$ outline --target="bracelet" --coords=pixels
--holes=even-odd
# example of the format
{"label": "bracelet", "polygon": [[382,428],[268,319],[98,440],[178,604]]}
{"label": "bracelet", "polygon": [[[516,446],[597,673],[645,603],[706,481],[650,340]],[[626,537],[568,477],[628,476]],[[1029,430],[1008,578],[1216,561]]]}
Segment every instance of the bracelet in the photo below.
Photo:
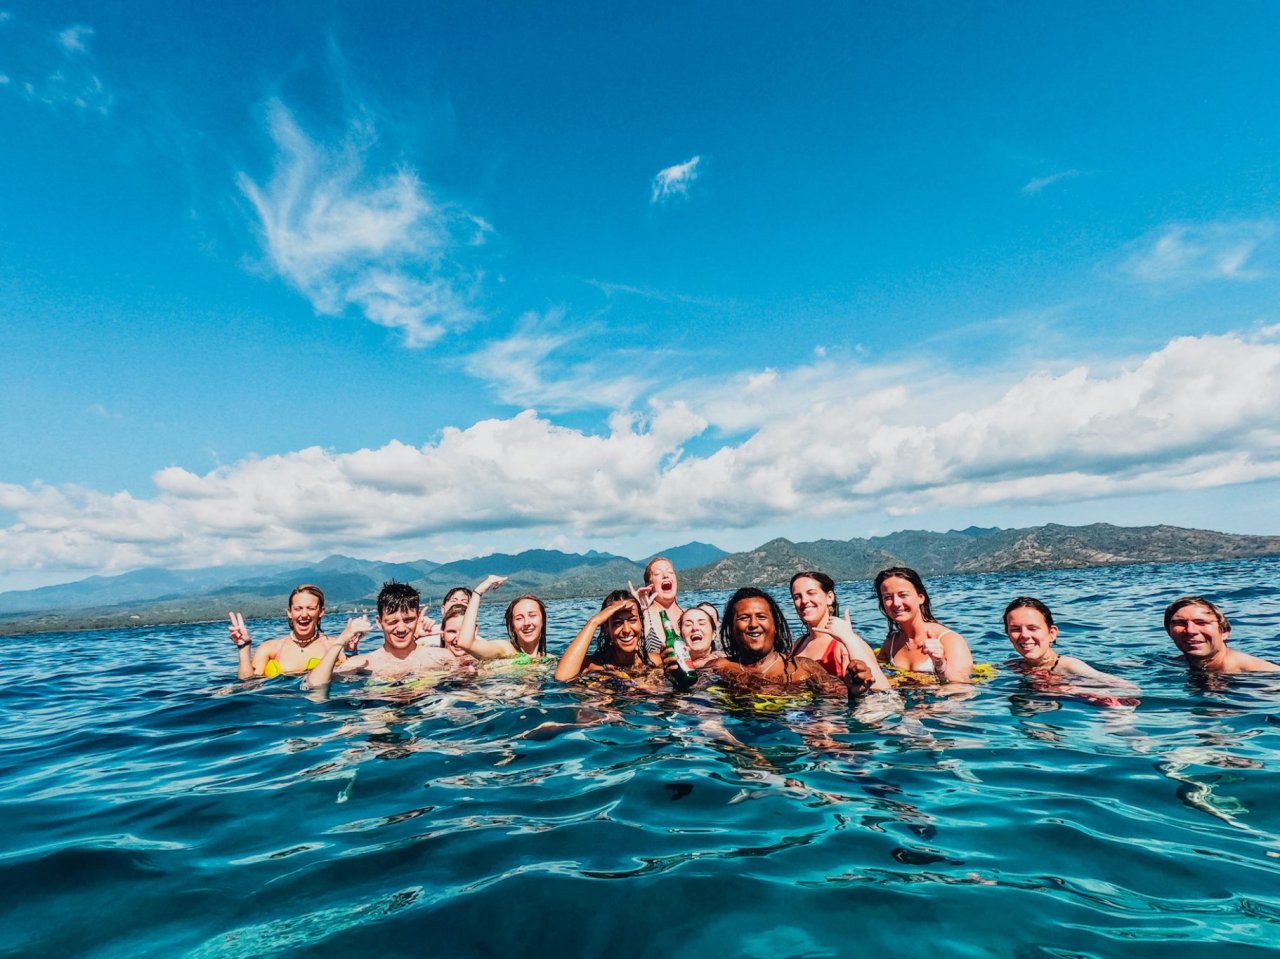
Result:
{"label": "bracelet", "polygon": [[248,647],[252,644],[250,640],[246,640],[243,642],[236,642],[235,645],[237,649],[243,649]]}

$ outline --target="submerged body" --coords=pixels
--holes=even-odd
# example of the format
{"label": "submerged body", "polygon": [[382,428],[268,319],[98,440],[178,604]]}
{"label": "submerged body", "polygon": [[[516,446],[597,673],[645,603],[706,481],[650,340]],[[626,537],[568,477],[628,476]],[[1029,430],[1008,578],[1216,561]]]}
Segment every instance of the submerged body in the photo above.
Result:
{"label": "submerged body", "polygon": [[1230,674],[1253,672],[1280,672],[1280,665],[1228,647],[1231,631],[1230,622],[1224,612],[1215,604],[1201,596],[1184,596],[1167,606],[1164,618],[1165,629],[1179,651],[1182,659],[1190,668],[1197,671]]}
{"label": "submerged body", "polygon": [[942,683],[970,683],[973,678],[973,658],[967,642],[956,632],[937,622],[933,617],[927,592],[918,574],[907,567],[894,567],[882,571],[875,579],[875,593],[882,612],[889,624],[889,632],[879,654],[880,663],[911,672],[931,675]]}

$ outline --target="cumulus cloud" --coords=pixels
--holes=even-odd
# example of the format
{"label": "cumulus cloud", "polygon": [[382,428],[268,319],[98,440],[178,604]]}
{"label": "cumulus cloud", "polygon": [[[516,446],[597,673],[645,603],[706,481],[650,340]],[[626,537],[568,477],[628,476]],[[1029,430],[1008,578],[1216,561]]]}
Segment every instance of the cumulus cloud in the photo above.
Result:
{"label": "cumulus cloud", "polygon": [[1071,169],[1058,172],[1042,177],[1030,179],[1022,188],[1021,192],[1025,194],[1036,194],[1048,187],[1063,180],[1080,176],[1079,170]]}
{"label": "cumulus cloud", "polygon": [[699,176],[698,168],[702,158],[696,155],[686,161],[660,170],[653,180],[651,186],[651,204],[663,203],[675,197],[687,196],[692,185]]}
{"label": "cumulus cloud", "polygon": [[1120,267],[1122,273],[1140,282],[1159,285],[1181,285],[1216,280],[1250,280],[1264,276],[1264,271],[1257,263],[1259,252],[1276,234],[1276,222],[1268,220],[1198,224],[1168,224],[1132,244]]}
{"label": "cumulus cloud", "polygon": [[[612,409],[629,408],[650,385],[641,371],[647,367],[647,361],[636,357],[628,367],[626,350],[610,349],[608,362],[601,363],[597,345],[610,339],[589,326],[567,327],[563,309],[554,309],[543,315],[526,312],[511,335],[486,344],[466,358],[466,372],[489,384],[501,401],[519,406],[535,406],[546,411],[601,408]],[[573,348],[585,344],[588,351],[579,359],[574,359]]]}
{"label": "cumulus cloud", "polygon": [[461,262],[465,249],[481,244],[489,228],[484,221],[435,198],[412,169],[402,168],[376,174],[367,169],[371,143],[366,126],[355,124],[343,143],[321,144],[306,134],[286,107],[276,102],[268,110],[270,132],[276,148],[272,177],[264,186],[242,173],[238,183],[256,211],[267,257],[274,270],[324,315],[340,316],[352,309],[374,323],[402,331],[408,346],[423,346],[475,319],[468,292],[479,276]]}
{"label": "cumulus cloud", "polygon": [[[1223,486],[1280,477],[1280,326],[1255,333],[1181,338],[1122,367],[1007,375],[980,393],[970,379],[911,368],[865,373],[854,390],[825,359],[801,370],[759,371],[720,385],[723,396],[713,398],[709,389],[657,400],[644,415],[615,414],[600,434],[559,426],[533,411],[445,430],[437,442],[417,447],[394,441],[379,448],[340,452],[316,448],[233,463],[201,475],[174,466],[154,474],[155,494],[145,497],[66,486],[0,484],[0,508],[17,516],[0,534],[0,571],[81,568],[116,570],[151,564],[194,565],[364,550],[386,555],[434,537],[468,538],[487,532],[526,530],[540,539],[569,531],[580,537],[615,537],[643,531],[746,528],[793,518],[839,518],[872,511],[903,515],[937,508],[1044,503]],[[708,444],[716,430],[732,426],[740,435]],[[919,401],[919,383],[934,379],[934,395]]]}

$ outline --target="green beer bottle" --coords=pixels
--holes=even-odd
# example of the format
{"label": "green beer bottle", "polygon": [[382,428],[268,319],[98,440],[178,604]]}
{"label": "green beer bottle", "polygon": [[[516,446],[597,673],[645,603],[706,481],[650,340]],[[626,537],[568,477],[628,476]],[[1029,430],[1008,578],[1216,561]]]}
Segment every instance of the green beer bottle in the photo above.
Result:
{"label": "green beer bottle", "polygon": [[686,689],[691,687],[696,683],[697,673],[685,643],[672,626],[665,610],[659,610],[659,615],[665,634],[665,648],[674,651],[677,667],[675,671],[667,672],[673,683],[678,689]]}

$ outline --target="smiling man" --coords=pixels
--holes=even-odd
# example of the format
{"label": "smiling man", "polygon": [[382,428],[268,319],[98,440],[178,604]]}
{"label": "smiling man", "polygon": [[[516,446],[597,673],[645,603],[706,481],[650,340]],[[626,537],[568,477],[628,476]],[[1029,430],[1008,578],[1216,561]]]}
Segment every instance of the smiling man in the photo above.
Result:
{"label": "smiling man", "polygon": [[737,590],[726,605],[721,630],[724,656],[711,662],[708,666],[726,680],[755,687],[764,686],[805,687],[824,694],[845,693],[852,697],[869,691],[875,679],[865,663],[853,660],[841,679],[834,678],[814,660],[794,657],[790,629],[777,604],[770,595],[759,589],[748,587]]}
{"label": "smiling man", "polygon": [[1231,673],[1258,672],[1280,672],[1280,665],[1259,658],[1227,647],[1231,629],[1228,618],[1215,604],[1200,596],[1183,596],[1167,606],[1164,616],[1165,629],[1181,653],[1183,659],[1191,668],[1210,672]]}
{"label": "smiling man", "polygon": [[404,677],[421,671],[450,669],[457,665],[458,659],[449,650],[427,644],[418,645],[417,629],[421,612],[419,591],[408,585],[392,581],[384,584],[377,597],[377,625],[383,630],[384,642],[380,648],[365,655],[357,655],[353,649],[370,627],[367,617],[360,617],[350,622],[344,635],[352,636],[347,642],[347,657],[340,665],[337,660],[341,647],[336,645],[327,650],[306,677],[305,685],[315,690],[329,685],[333,674],[362,673],[385,678]]}

